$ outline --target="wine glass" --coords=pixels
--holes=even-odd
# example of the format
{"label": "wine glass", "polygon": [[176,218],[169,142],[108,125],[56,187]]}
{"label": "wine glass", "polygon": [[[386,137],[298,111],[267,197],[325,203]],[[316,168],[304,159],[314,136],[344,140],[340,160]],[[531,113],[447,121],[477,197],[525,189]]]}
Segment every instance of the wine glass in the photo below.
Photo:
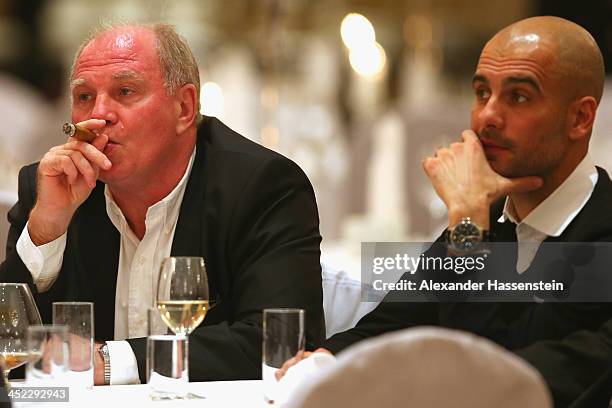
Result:
{"label": "wine glass", "polygon": [[188,335],[203,321],[209,308],[209,292],[207,275],[203,257],[169,257],[162,262],[157,291],[157,309],[166,325],[177,335]]}
{"label": "wine glass", "polygon": [[14,368],[21,366],[28,361],[27,334],[27,330],[30,325],[41,325],[41,318],[29,288],[27,284],[19,283],[0,283],[0,361],[4,373],[5,383],[7,387],[9,386],[8,379],[9,372]]}

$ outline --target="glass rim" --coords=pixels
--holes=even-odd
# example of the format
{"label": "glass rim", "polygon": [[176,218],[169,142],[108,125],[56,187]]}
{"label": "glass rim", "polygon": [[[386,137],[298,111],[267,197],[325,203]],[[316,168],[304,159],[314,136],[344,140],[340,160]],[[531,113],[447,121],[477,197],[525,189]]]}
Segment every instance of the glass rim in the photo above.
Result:
{"label": "glass rim", "polygon": [[204,261],[204,257],[200,256],[169,256],[163,259],[165,260],[174,259],[196,259]]}
{"label": "glass rim", "polygon": [[151,335],[147,336],[147,342],[148,340],[157,341],[167,341],[182,340],[186,340],[188,339],[188,335],[180,334],[160,334],[156,335]]}
{"label": "glass rim", "polygon": [[42,324],[40,325],[29,325],[27,329],[29,333],[30,332],[54,331],[57,330],[61,331],[65,331],[67,332],[69,328],[67,325],[55,324]]}
{"label": "glass rim", "polygon": [[288,313],[286,314],[293,313],[305,313],[305,309],[299,308],[267,308],[263,309],[263,314],[274,313],[279,313],[277,314],[284,313]]}
{"label": "glass rim", "polygon": [[54,302],[53,301],[52,306],[58,305],[62,306],[66,305],[67,306],[93,306],[95,302],[77,301],[57,301],[59,302]]}
{"label": "glass rim", "polygon": [[16,286],[25,287],[29,289],[29,287],[27,283],[15,282],[2,282],[1,281],[0,286]]}

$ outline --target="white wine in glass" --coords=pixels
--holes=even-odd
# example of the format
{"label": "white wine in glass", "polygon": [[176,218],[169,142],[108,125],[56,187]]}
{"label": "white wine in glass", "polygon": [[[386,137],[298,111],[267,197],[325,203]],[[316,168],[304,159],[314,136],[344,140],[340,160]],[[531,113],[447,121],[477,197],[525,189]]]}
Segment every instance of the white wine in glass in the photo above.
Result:
{"label": "white wine in glass", "polygon": [[19,283],[0,283],[0,363],[2,366],[7,387],[9,371],[24,364],[28,361],[27,342],[27,330],[30,325],[42,325],[39,312],[35,304],[31,293],[27,284]]}
{"label": "white wine in glass", "polygon": [[168,257],[162,263],[157,290],[157,309],[163,321],[175,334],[188,335],[201,324],[209,308],[209,292],[207,275],[203,257]]}
{"label": "white wine in glass", "polygon": [[208,301],[196,300],[173,300],[169,301],[158,301],[157,307],[162,319],[169,328],[176,334],[188,334],[198,327],[205,317],[209,307]]}

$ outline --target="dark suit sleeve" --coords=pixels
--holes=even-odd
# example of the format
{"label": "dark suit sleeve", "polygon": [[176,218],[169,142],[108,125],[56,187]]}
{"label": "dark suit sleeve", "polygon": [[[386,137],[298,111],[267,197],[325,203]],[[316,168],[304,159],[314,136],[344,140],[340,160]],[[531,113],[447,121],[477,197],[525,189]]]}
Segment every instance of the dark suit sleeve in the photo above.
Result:
{"label": "dark suit sleeve", "polygon": [[[436,324],[438,311],[437,304],[428,302],[414,303],[401,302],[390,300],[386,297],[376,308],[367,314],[359,321],[355,327],[344,332],[338,333],[334,335],[325,341],[322,346],[335,354],[353,344],[365,339],[389,332],[415,326],[424,325],[432,325]],[[394,296],[391,292],[388,296]]]}
{"label": "dark suit sleeve", "polygon": [[612,320],[608,320],[598,331],[579,331],[572,334],[559,341],[543,341],[537,342],[525,348],[515,351],[515,353],[533,365],[543,376],[551,390],[556,406],[567,406],[573,401],[589,389],[593,392],[588,392],[591,403],[597,399],[601,404],[592,404],[583,406],[594,407],[598,406],[607,407],[612,395]]}
{"label": "dark suit sleeve", "polygon": [[[416,326],[439,324],[439,315],[440,309],[437,301],[417,302],[402,301],[406,296],[405,292],[395,290],[388,292],[377,307],[360,319],[354,328],[334,335],[325,341],[322,346],[335,354],[353,344],[365,339],[389,332]],[[444,256],[447,251],[443,233],[425,253],[424,257]],[[417,276],[422,276],[420,269],[413,275],[407,272],[399,280],[410,280]]]}
{"label": "dark suit sleeve", "polygon": [[[266,308],[283,307],[305,308],[306,312],[306,335],[308,344],[317,344],[324,339],[324,319],[323,315],[320,258],[320,240],[318,214],[313,190],[305,174],[292,162],[278,155],[258,166],[240,195],[229,221],[229,225],[222,227],[229,229],[227,248],[228,270],[221,273],[231,277],[230,291],[219,307],[230,308],[231,320],[199,327],[190,336],[190,381],[254,379],[261,378],[262,309]],[[138,359],[141,379],[144,379],[144,339],[129,340]]]}
{"label": "dark suit sleeve", "polygon": [[29,214],[35,203],[35,180],[36,168],[33,166],[28,166],[21,169],[19,173],[18,186],[18,201],[10,210],[7,215],[10,227],[6,244],[6,259],[0,266],[0,282],[19,282],[28,283],[33,293],[36,293],[36,288],[33,282],[31,274],[20,258],[17,252],[16,247],[17,242],[28,220]]}

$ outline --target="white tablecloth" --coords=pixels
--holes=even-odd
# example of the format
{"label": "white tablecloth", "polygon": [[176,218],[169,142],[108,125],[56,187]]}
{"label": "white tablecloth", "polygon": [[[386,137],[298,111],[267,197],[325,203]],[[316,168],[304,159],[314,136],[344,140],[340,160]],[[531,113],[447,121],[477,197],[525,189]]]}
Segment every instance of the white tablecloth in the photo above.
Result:
{"label": "white tablecloth", "polygon": [[[149,396],[150,389],[148,385],[97,386],[89,390],[71,390],[69,403],[17,403],[13,405],[17,407],[43,407],[50,408],[51,406],[92,408],[97,407],[113,408],[170,407],[198,407],[202,408],[215,407],[271,407],[264,401],[262,381],[256,380],[252,381],[233,381],[190,383],[189,390],[198,395],[204,395],[205,399],[162,401],[152,401]],[[12,382],[16,387],[20,384]]]}

